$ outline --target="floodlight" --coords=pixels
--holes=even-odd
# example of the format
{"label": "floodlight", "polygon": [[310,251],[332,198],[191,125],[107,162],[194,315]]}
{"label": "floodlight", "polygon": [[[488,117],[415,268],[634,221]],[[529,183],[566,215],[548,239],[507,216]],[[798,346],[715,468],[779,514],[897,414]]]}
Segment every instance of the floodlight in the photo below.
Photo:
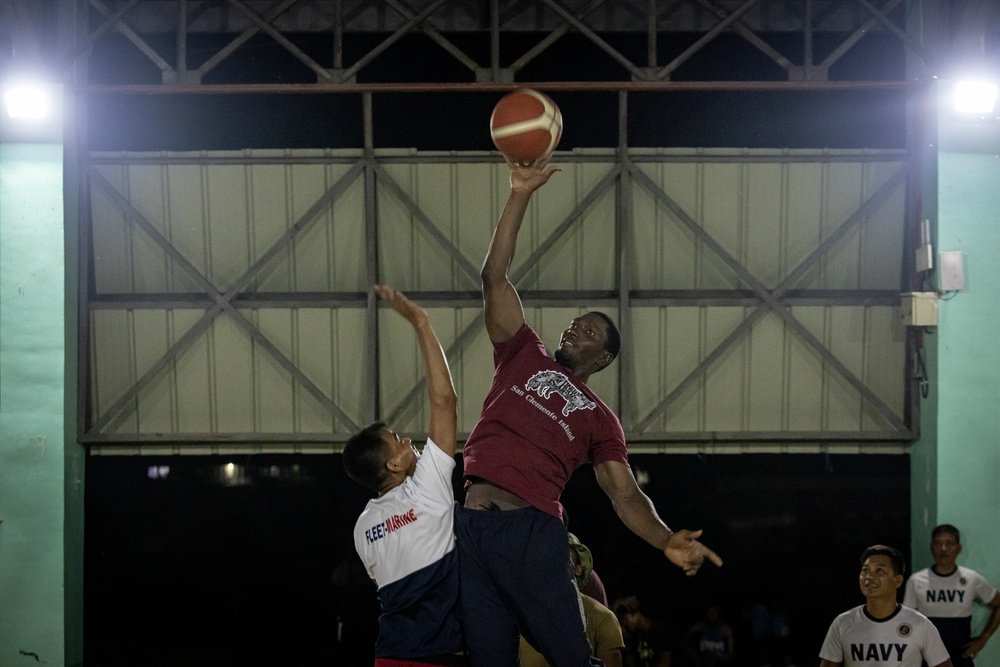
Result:
{"label": "floodlight", "polygon": [[24,121],[43,121],[51,116],[52,108],[52,94],[51,87],[39,83],[17,82],[6,86],[4,92],[4,102],[8,116],[13,119]]}
{"label": "floodlight", "polygon": [[970,113],[988,113],[993,112],[998,92],[998,85],[985,81],[964,80],[957,83],[954,90],[953,101],[955,111]]}

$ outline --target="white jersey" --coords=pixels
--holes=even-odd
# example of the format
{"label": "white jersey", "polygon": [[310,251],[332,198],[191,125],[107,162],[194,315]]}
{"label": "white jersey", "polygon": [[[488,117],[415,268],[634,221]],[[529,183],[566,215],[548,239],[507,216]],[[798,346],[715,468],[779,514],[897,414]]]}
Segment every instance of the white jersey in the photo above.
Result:
{"label": "white jersey", "polygon": [[355,525],[354,538],[356,549],[369,574],[376,583],[382,608],[379,635],[376,645],[376,657],[403,659],[450,654],[462,650],[461,633],[457,612],[458,590],[457,555],[455,550],[453,472],[456,462],[429,439],[413,473],[401,484],[368,503]]}
{"label": "white jersey", "polygon": [[904,604],[913,607],[928,617],[938,628],[946,645],[954,658],[960,656],[971,637],[971,622],[976,600],[987,604],[996,596],[997,590],[981,574],[959,565],[952,574],[945,576],[935,573],[931,567],[914,573],[907,582],[904,597]]}
{"label": "white jersey", "polygon": [[908,607],[900,605],[892,615],[884,619],[874,619],[867,614],[865,604],[836,616],[828,631],[819,655],[821,659],[843,664],[847,667],[858,666],[881,667],[921,667],[922,663],[935,667],[949,659],[949,655],[935,626],[922,614]]}

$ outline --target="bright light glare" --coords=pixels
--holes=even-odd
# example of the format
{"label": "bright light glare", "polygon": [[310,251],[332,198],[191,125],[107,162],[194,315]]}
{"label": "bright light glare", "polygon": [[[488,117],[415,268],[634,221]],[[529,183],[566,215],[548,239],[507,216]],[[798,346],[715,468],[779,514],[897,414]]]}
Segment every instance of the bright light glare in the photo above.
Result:
{"label": "bright light glare", "polygon": [[39,84],[32,84],[22,83],[9,86],[4,92],[4,100],[8,115],[12,118],[22,120],[42,120],[49,117],[52,103],[50,91],[44,86]]}
{"label": "bright light glare", "polygon": [[993,111],[997,97],[998,89],[997,85],[992,83],[979,81],[961,81],[956,85],[954,93],[954,107],[956,111],[972,113],[989,113]]}

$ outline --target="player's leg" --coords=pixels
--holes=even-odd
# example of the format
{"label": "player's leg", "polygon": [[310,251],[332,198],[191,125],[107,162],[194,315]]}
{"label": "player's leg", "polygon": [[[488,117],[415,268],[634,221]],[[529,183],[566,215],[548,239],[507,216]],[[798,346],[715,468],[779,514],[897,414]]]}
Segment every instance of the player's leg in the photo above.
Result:
{"label": "player's leg", "polygon": [[491,567],[495,579],[500,582],[521,634],[539,651],[553,667],[580,667],[601,662],[591,660],[591,648],[587,639],[581,605],[570,567],[568,538],[565,527],[560,520],[533,508],[503,512],[507,524],[504,528],[504,543],[515,546],[493,557]]}
{"label": "player's leg", "polygon": [[467,656],[472,667],[509,667],[517,664],[519,645],[518,632],[514,619],[494,581],[489,565],[489,558],[498,547],[495,529],[497,516],[503,513],[466,509],[459,506],[456,510],[455,530],[458,543],[461,611]]}

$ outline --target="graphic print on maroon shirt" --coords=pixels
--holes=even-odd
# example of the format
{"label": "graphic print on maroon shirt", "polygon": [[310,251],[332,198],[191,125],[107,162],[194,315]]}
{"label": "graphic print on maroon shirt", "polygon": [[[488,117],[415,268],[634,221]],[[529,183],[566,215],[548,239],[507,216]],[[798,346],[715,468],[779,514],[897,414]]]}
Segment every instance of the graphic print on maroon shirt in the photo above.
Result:
{"label": "graphic print on maroon shirt", "polygon": [[617,461],[628,465],[624,434],[617,416],[587,385],[576,381],[566,368],[555,362],[547,353],[541,340],[531,327],[525,323],[509,341],[494,345],[495,374],[480,417],[463,450],[465,477],[480,478],[514,493],[542,511],[561,518],[560,495],[572,472],[586,461],[596,465],[606,461]]}

